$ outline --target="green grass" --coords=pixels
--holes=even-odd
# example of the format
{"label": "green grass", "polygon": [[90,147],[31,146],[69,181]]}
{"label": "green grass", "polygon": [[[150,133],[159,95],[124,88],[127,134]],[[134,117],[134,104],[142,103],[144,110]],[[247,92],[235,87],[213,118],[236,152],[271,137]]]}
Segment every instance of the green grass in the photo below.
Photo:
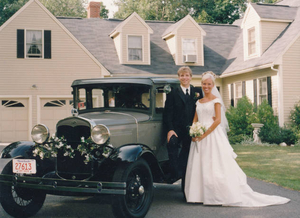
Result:
{"label": "green grass", "polygon": [[232,146],[234,149],[238,156],[236,160],[248,177],[256,178],[264,181],[277,184],[283,187],[288,188],[294,190],[300,191],[300,146],[290,147],[271,146],[249,145],[245,145],[237,144]]}

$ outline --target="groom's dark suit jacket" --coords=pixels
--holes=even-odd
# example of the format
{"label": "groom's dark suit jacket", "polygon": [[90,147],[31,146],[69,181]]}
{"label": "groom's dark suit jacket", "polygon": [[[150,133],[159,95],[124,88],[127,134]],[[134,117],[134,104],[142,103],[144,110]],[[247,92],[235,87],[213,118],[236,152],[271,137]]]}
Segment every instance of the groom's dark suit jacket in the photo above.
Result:
{"label": "groom's dark suit jacket", "polygon": [[190,94],[188,98],[186,96],[183,92],[180,86],[174,89],[167,95],[167,99],[165,104],[164,115],[164,125],[166,133],[170,131],[170,130],[174,130],[180,139],[180,142],[183,138],[188,137],[189,127],[192,123],[195,112],[195,104],[197,100],[196,92],[200,94],[200,98],[202,98],[202,92],[200,88],[196,88],[192,86],[190,88]]}

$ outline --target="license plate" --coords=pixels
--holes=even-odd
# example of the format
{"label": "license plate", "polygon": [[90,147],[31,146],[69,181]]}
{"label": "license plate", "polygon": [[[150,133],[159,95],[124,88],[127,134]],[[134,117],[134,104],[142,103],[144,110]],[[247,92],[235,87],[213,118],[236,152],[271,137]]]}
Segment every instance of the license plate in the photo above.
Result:
{"label": "license plate", "polygon": [[28,174],[36,174],[36,160],[34,159],[13,159],[13,173]]}

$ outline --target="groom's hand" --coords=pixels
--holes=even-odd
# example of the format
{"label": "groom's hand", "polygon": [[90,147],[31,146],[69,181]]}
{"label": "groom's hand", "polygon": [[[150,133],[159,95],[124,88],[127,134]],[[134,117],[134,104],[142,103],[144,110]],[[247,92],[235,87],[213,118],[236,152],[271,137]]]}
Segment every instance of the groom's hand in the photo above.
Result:
{"label": "groom's hand", "polygon": [[178,137],[175,131],[174,130],[170,130],[167,135],[167,142],[169,143],[170,140],[173,135],[176,135],[174,136]]}

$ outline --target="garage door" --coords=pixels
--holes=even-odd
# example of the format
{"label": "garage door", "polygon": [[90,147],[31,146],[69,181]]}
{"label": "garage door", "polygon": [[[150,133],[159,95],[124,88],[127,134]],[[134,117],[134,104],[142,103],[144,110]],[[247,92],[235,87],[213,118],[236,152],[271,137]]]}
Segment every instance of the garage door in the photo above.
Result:
{"label": "garage door", "polygon": [[41,99],[41,115],[40,119],[41,121],[40,123],[44,124],[49,128],[50,132],[51,135],[55,133],[56,129],[56,125],[59,120],[67,117],[71,116],[71,109],[73,108],[72,104],[73,102],[71,98],[69,99],[62,98],[56,99],[52,99],[46,98],[48,99]]}
{"label": "garage door", "polygon": [[22,140],[28,140],[29,135],[29,131],[28,127],[29,123],[28,112],[28,99],[17,99],[5,98],[1,98],[0,101],[0,142],[10,142]]}

